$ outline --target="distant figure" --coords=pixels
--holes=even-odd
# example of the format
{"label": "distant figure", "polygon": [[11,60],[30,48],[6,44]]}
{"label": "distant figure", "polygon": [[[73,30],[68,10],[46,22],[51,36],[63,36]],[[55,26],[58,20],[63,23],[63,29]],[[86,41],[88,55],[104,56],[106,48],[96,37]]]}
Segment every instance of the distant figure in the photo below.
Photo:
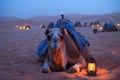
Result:
{"label": "distant figure", "polygon": [[62,18],[58,20],[56,24],[57,28],[59,26],[60,27],[61,25],[61,27],[65,24],[69,23],[71,27],[72,25],[73,27],[73,23],[69,20],[64,18],[64,15],[62,13],[61,17]]}
{"label": "distant figure", "polygon": [[62,13],[61,18],[64,19],[64,15]]}

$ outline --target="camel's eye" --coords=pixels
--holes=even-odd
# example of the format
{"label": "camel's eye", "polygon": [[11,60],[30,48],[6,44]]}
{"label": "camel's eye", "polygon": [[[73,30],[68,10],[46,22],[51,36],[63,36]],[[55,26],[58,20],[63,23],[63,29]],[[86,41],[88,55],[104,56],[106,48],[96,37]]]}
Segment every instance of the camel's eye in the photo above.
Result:
{"label": "camel's eye", "polygon": [[51,36],[49,35],[48,34],[47,39],[50,41],[51,40]]}

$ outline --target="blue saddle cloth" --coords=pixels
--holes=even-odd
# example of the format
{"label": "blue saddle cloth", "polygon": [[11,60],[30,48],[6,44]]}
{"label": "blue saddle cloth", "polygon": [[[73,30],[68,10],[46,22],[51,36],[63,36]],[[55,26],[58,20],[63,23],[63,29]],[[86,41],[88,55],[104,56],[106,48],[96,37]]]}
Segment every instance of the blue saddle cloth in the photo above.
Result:
{"label": "blue saddle cloth", "polygon": [[[70,37],[71,35],[73,39],[74,37],[74,40],[77,45],[77,47],[78,47],[80,52],[82,52],[84,50],[84,46],[88,45],[89,47],[89,43],[87,39],[85,38],[87,37],[85,37],[79,33],[75,31],[77,30],[74,29],[73,23],[70,21],[66,19],[59,19],[61,20],[57,21],[56,25],[53,27],[63,29],[65,28],[68,32],[70,35]],[[39,56],[43,55],[47,53],[48,46],[47,43],[47,39],[46,39],[41,42],[40,43],[38,46],[38,47],[36,51],[36,55],[40,55]]]}

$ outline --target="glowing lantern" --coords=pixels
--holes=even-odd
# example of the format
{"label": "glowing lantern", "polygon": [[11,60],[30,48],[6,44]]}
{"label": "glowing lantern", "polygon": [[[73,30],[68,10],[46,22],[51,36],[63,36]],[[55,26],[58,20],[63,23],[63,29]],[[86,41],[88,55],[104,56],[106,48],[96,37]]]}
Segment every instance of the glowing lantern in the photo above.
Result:
{"label": "glowing lantern", "polygon": [[43,25],[41,23],[40,27],[42,28]]}
{"label": "glowing lantern", "polygon": [[25,30],[25,26],[23,26],[23,30]]}
{"label": "glowing lantern", "polygon": [[42,24],[41,23],[40,28],[45,28],[45,26],[46,25]]}
{"label": "glowing lantern", "polygon": [[22,30],[23,29],[20,25],[19,29]]}
{"label": "glowing lantern", "polygon": [[95,26],[99,27],[101,25],[98,24]]}
{"label": "glowing lantern", "polygon": [[31,28],[26,27],[26,30],[29,30]]}
{"label": "glowing lantern", "polygon": [[20,26],[16,25],[16,29],[17,28]]}
{"label": "glowing lantern", "polygon": [[94,58],[92,57],[90,57],[89,61],[87,63],[87,67],[86,71],[88,75],[92,75],[92,76],[96,75],[97,69],[96,62]]}
{"label": "glowing lantern", "polygon": [[91,25],[92,28],[94,28],[94,25]]}
{"label": "glowing lantern", "polygon": [[120,24],[118,22],[117,26],[120,27]]}
{"label": "glowing lantern", "polygon": [[100,27],[98,28],[101,30],[104,28]]}
{"label": "glowing lantern", "polygon": [[30,25],[26,25],[25,28],[25,30],[30,30]]}

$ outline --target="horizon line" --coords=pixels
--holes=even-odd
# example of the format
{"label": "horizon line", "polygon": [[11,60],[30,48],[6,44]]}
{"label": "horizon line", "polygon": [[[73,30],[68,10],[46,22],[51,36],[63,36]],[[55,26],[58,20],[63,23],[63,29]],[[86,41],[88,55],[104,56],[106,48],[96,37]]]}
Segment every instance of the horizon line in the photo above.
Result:
{"label": "horizon line", "polygon": [[[60,14],[50,15],[43,14],[45,15],[37,15],[25,18],[16,16],[1,16],[0,14],[0,18],[7,18],[11,17],[12,18],[16,18],[25,20],[35,17],[39,16],[43,17],[41,16],[51,17],[55,16],[59,16],[63,13]],[[116,14],[120,14],[120,12],[112,12],[110,13],[98,14],[86,14],[74,13],[66,13],[63,15],[76,15],[89,16],[98,16],[103,15]]]}

